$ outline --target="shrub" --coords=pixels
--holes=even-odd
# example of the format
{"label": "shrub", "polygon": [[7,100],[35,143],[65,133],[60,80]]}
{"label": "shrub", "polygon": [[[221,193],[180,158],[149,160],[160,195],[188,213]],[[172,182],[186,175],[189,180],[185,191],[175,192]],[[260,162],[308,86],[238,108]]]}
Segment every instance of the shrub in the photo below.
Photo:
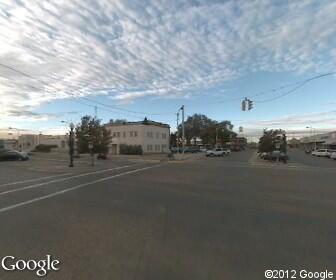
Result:
{"label": "shrub", "polygon": [[52,145],[40,144],[36,146],[34,150],[36,152],[45,152],[47,153],[51,151],[51,149],[59,147],[56,145]]}
{"label": "shrub", "polygon": [[143,153],[142,146],[140,145],[132,145],[120,144],[120,148],[119,150],[120,154],[129,155],[142,155]]}

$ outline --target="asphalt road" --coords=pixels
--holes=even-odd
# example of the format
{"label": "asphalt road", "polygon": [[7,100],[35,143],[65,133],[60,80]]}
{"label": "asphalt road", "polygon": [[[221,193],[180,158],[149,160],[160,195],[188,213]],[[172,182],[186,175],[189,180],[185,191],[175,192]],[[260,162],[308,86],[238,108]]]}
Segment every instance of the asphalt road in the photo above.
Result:
{"label": "asphalt road", "polygon": [[[336,273],[335,237],[336,233],[336,196],[335,183],[336,165],[315,167],[307,162],[296,160],[289,165],[280,164],[276,165],[258,161],[254,156],[254,151],[245,151],[222,158],[190,158],[186,160],[167,163],[144,161],[104,161],[93,167],[84,161],[69,171],[64,162],[50,159],[34,159],[30,162],[0,163],[0,211],[1,231],[0,246],[1,258],[8,255],[23,259],[42,259],[48,254],[61,261],[61,270],[49,273],[45,279],[125,279],[148,280],[181,279],[192,280],[245,279],[265,279],[264,274],[265,269],[291,269],[317,271],[329,270]],[[0,279],[39,279],[33,272],[6,272],[0,268]]]}
{"label": "asphalt road", "polygon": [[332,168],[336,166],[336,161],[325,157],[317,157],[313,156],[310,154],[305,154],[304,150],[298,149],[289,149],[289,151],[288,151],[291,161],[314,167],[328,167]]}

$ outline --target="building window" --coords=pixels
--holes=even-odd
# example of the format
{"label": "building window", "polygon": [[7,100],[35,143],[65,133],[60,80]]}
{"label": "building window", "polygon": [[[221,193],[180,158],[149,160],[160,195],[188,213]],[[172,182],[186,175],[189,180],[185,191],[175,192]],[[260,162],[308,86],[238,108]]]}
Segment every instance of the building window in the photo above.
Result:
{"label": "building window", "polygon": [[153,138],[153,132],[147,132],[147,137],[152,138]]}
{"label": "building window", "polygon": [[123,138],[127,137],[126,136],[126,132],[123,132]]}
{"label": "building window", "polygon": [[147,145],[147,151],[152,151],[152,145]]}
{"label": "building window", "polygon": [[130,131],[130,137],[133,137],[133,131]]}
{"label": "building window", "polygon": [[120,132],[117,132],[117,136],[119,139],[120,135]]}
{"label": "building window", "polygon": [[113,137],[116,137],[116,132],[113,132]]}
{"label": "building window", "polygon": [[138,132],[136,131],[134,131],[134,137],[137,137],[138,136]]}
{"label": "building window", "polygon": [[162,139],[166,139],[166,133],[162,133]]}
{"label": "building window", "polygon": [[156,152],[160,152],[160,145],[155,145],[155,150]]}

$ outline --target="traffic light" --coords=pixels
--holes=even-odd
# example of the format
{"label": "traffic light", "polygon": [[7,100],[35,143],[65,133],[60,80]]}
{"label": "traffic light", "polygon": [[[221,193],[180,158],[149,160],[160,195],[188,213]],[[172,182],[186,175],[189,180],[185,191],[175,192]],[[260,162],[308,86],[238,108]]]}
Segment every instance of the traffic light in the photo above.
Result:
{"label": "traffic light", "polygon": [[253,107],[253,101],[249,100],[248,101],[248,110],[251,110]]}
{"label": "traffic light", "polygon": [[246,111],[246,100],[243,100],[242,103],[242,111]]}
{"label": "traffic light", "polygon": [[242,111],[247,111],[248,109],[248,111],[252,109],[253,107],[253,101],[252,101],[249,99],[245,98],[242,102],[241,107],[242,105]]}

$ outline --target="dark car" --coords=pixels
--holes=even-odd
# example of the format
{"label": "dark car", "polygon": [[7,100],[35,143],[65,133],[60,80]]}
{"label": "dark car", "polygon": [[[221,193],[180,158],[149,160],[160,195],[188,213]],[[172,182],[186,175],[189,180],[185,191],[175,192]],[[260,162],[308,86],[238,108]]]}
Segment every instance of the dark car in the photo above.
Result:
{"label": "dark car", "polygon": [[278,151],[273,151],[264,155],[263,159],[267,160],[276,161],[281,161],[285,163],[289,160],[289,159],[288,155],[282,152]]}
{"label": "dark car", "polygon": [[100,153],[97,155],[97,159],[100,160],[100,159],[105,160],[107,159],[107,155],[102,153]]}
{"label": "dark car", "polygon": [[172,153],[179,153],[179,147],[171,147],[170,149]]}
{"label": "dark car", "polygon": [[24,161],[29,159],[29,157],[26,153],[13,150],[4,150],[0,152],[0,161],[18,160],[20,160]]}
{"label": "dark car", "polygon": [[197,146],[189,146],[184,148],[184,153],[196,153],[200,152],[200,148]]}

